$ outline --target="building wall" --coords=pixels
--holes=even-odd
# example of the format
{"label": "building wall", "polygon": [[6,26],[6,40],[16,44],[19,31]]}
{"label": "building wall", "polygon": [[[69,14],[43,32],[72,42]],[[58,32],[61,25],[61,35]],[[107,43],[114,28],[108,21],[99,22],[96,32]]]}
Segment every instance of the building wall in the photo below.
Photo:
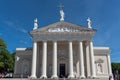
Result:
{"label": "building wall", "polygon": [[[69,52],[68,47],[68,42],[64,41],[65,42],[58,42],[57,47],[58,45],[57,50],[58,54],[57,55],[58,57],[57,58],[58,62],[57,60],[58,66],[57,64],[58,68],[57,70],[58,74],[58,77],[60,75],[59,72],[59,64],[60,64],[64,63],[66,66],[66,74],[67,76],[69,72],[67,71],[69,71],[68,66],[69,66],[68,63],[69,63],[68,60],[69,62],[68,55]],[[48,43],[47,41],[47,67],[48,65],[47,70],[47,76],[50,77],[51,77],[52,73],[52,63],[53,59],[52,61],[53,57],[53,43],[49,41]],[[78,73],[78,68],[79,64],[77,63],[79,63],[78,58],[78,54],[77,56],[78,52],[78,47],[75,41],[73,44],[73,53],[74,57],[73,58],[74,62],[73,66],[74,64],[74,71],[77,76],[79,76]],[[39,49],[42,49],[40,50],[39,50],[38,54],[39,52],[38,56],[39,54],[38,58],[40,58],[36,60],[39,60],[37,63],[38,66],[42,65],[42,56],[43,52],[42,47],[42,43],[40,42],[37,44],[39,45]],[[37,72],[38,75],[36,76],[40,75],[38,76],[42,75],[39,73],[41,73],[39,69],[41,68],[40,66]]]}
{"label": "building wall", "polygon": [[[106,56],[110,55],[109,52],[110,54],[110,50],[104,48],[106,47],[103,47],[103,49],[101,49],[98,47],[100,49],[94,49],[95,59],[96,75],[99,77],[109,77],[109,67],[108,63],[109,65],[108,61],[108,57]],[[111,63],[110,62],[110,64],[111,64]]]}
{"label": "building wall", "polygon": [[32,58],[32,49],[26,49],[24,50],[20,50],[16,51],[15,58],[16,58],[15,61],[14,74],[15,77],[26,77],[31,74],[31,70]]}
{"label": "building wall", "polygon": [[108,73],[108,67],[107,63],[108,65],[107,59],[107,55],[95,55],[95,61],[103,60],[103,62],[98,62],[101,66],[102,70],[101,68],[101,73],[99,73],[99,68],[97,71],[97,62],[95,62],[96,68],[96,74],[99,76],[107,75]]}
{"label": "building wall", "polygon": [[[23,75],[22,77],[26,77],[31,74],[32,57],[32,49],[26,49],[22,50],[17,50],[16,53],[15,69],[15,73],[14,71],[15,77],[21,77],[21,75]],[[108,76],[108,67],[107,54],[109,53],[101,49],[99,50],[100,49],[95,50],[97,49],[94,50],[95,61],[96,69],[96,74],[98,77],[103,76],[101,77]],[[58,52],[57,56],[58,55],[57,59],[58,61],[57,60],[58,66],[57,64],[58,68],[58,77],[59,75],[59,64],[64,63],[66,66],[66,75],[68,75],[69,71],[69,67],[68,60],[69,62],[68,53],[69,53],[68,48],[68,43],[66,42],[59,42],[58,45]],[[80,74],[79,63],[79,53],[78,44],[75,42],[73,42],[73,59],[74,65],[73,63],[74,67],[74,75],[75,73],[76,77],[77,77],[81,76],[78,74]],[[53,57],[52,59],[53,49],[53,44],[52,42],[48,42],[47,51],[47,76],[50,77],[51,77],[52,73],[52,65]],[[90,65],[91,65],[90,62],[89,57],[90,59],[89,54],[89,48],[84,45],[86,44],[83,44],[84,50],[84,59],[85,65],[84,63],[85,69],[85,73],[86,77],[90,77],[91,76]],[[37,63],[37,69],[36,74],[38,78],[41,76],[41,72],[42,58],[43,50],[42,46],[42,42],[39,42],[38,44]],[[96,63],[100,63],[102,67],[102,72],[103,73],[98,73],[97,69],[98,71],[99,69],[100,71],[101,67],[97,67],[98,64]],[[19,59],[16,58],[19,57]]]}

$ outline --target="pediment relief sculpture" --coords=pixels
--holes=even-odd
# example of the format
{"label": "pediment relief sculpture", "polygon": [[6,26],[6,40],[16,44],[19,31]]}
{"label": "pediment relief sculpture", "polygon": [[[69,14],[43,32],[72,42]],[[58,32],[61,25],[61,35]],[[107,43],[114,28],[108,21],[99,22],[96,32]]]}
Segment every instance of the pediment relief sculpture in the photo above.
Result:
{"label": "pediment relief sculpture", "polygon": [[49,27],[48,32],[78,32],[81,31],[75,28],[69,27],[64,27],[58,26],[60,27],[50,28]]}

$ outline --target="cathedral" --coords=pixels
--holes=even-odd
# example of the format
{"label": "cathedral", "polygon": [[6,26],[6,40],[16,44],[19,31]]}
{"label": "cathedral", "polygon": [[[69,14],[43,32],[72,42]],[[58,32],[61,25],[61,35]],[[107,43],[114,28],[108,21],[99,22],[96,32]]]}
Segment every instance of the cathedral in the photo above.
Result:
{"label": "cathedral", "polygon": [[32,36],[33,43],[33,47],[31,48],[16,48],[15,54],[16,60],[15,58],[14,77],[25,77],[36,78],[45,79],[49,78],[56,79],[61,78],[84,79],[91,78],[89,79],[104,78],[110,78],[108,77],[112,75],[111,67],[110,54],[110,49],[109,47],[97,46],[93,46],[93,36],[95,35],[96,31],[96,29],[93,29],[91,25],[91,21],[89,17],[87,20],[87,26],[85,27],[65,21],[64,20],[64,13],[62,9],[61,8],[60,13],[61,16],[60,21],[50,24],[41,28],[38,27],[38,22],[36,18],[34,21],[34,26],[33,30],[30,31],[30,35]]}

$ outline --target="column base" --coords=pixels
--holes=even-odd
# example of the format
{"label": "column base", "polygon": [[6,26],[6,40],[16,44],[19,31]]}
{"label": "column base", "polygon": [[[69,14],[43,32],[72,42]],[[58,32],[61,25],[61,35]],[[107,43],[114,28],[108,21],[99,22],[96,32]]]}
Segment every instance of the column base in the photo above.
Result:
{"label": "column base", "polygon": [[37,78],[35,75],[31,75],[30,78],[34,79]]}
{"label": "column base", "polygon": [[95,76],[91,76],[91,78],[95,79],[97,77]]}
{"label": "column base", "polygon": [[58,76],[56,75],[52,75],[51,78],[54,79],[58,79]]}
{"label": "column base", "polygon": [[74,75],[69,75],[68,77],[69,79],[73,79],[74,77]]}
{"label": "column base", "polygon": [[47,76],[45,75],[41,75],[40,79],[47,79]]}
{"label": "column base", "polygon": [[90,74],[88,77],[87,75],[87,78],[91,78]]}
{"label": "column base", "polygon": [[109,77],[110,80],[114,80],[113,75],[111,73]]}
{"label": "column base", "polygon": [[81,79],[85,79],[85,76],[80,76]]}

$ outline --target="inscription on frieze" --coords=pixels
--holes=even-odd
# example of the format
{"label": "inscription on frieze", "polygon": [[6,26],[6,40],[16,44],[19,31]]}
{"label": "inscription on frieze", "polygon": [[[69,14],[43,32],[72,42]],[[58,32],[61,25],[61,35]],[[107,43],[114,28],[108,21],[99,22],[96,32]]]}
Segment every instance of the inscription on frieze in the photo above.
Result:
{"label": "inscription on frieze", "polygon": [[64,27],[58,26],[60,27],[50,28],[49,27],[48,32],[76,32],[81,31],[77,29],[72,27]]}

